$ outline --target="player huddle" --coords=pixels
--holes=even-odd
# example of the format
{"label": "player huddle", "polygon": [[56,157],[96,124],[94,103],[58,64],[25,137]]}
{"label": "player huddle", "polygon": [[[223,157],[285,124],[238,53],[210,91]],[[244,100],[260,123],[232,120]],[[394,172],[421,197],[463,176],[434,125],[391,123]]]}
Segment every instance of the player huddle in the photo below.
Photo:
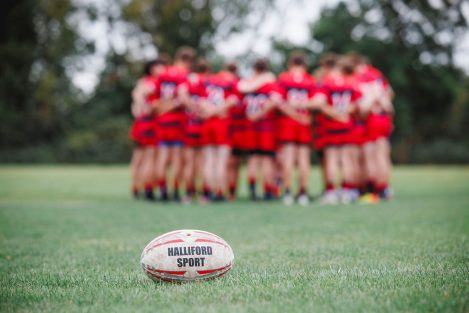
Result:
{"label": "player huddle", "polygon": [[[277,76],[270,72],[268,60],[260,59],[254,62],[251,76],[243,79],[238,76],[236,63],[227,63],[218,73],[213,73],[208,62],[202,58],[194,62],[195,53],[192,48],[182,47],[177,52],[171,65],[164,57],[148,63],[145,67],[145,76],[140,79],[132,93],[132,114],[135,119],[129,134],[136,143],[131,164],[134,196],[139,197],[142,191],[146,200],[193,202],[197,199],[201,202],[232,200],[236,198],[240,165],[246,160],[250,199],[255,200],[271,200],[281,197],[286,206],[296,202],[306,206],[310,201],[308,190],[311,147],[320,155],[324,191],[318,201],[322,204],[352,203],[358,201],[374,203],[391,197],[391,190],[388,185],[391,169],[389,138],[392,132],[393,92],[383,74],[367,62],[366,58],[354,53],[340,56],[332,53],[324,54],[314,75],[308,74],[306,56],[299,52],[292,52],[288,61],[288,69]],[[297,191],[292,190],[295,171],[298,175]],[[262,183],[262,194],[258,189],[257,183]]]}

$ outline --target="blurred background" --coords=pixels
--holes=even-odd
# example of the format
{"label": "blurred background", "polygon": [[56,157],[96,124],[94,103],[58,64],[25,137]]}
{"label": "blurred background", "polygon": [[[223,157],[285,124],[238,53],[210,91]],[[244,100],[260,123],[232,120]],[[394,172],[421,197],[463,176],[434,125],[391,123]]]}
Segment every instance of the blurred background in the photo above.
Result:
{"label": "blurred background", "polygon": [[469,2],[461,0],[377,0],[321,1],[291,0],[1,0],[0,8],[0,162],[33,163],[99,163],[128,162],[132,146],[127,134],[131,123],[130,106],[130,91],[141,74],[142,63],[162,53],[172,55],[179,45],[189,45],[208,58],[217,69],[225,60],[238,60],[243,74],[249,71],[249,63],[257,56],[269,56],[275,73],[285,68],[286,55],[293,49],[302,49],[308,52],[312,71],[321,53],[331,51],[342,53],[354,51],[364,54],[386,75],[395,91],[396,127],[392,140],[394,160],[399,163],[469,163]]}

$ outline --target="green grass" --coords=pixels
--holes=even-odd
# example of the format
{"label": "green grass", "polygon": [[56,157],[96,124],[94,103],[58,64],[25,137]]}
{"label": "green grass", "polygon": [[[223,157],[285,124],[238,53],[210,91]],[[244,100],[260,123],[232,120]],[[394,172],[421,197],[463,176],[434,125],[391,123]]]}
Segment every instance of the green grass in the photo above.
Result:
{"label": "green grass", "polygon": [[[309,207],[285,207],[278,203],[252,203],[245,201],[219,205],[202,206],[160,205],[131,200],[128,195],[128,173],[126,167],[28,167],[2,166],[0,173],[0,312],[364,312],[469,312],[469,167],[402,167],[395,170],[393,182],[396,194],[395,201],[374,206],[360,205],[325,207],[313,204]],[[220,235],[230,243],[235,253],[235,266],[229,274],[218,280],[185,284],[154,283],[145,276],[139,266],[140,251],[154,237],[167,231],[184,228],[204,229]],[[318,174],[315,168],[313,178],[314,190],[318,191]]]}

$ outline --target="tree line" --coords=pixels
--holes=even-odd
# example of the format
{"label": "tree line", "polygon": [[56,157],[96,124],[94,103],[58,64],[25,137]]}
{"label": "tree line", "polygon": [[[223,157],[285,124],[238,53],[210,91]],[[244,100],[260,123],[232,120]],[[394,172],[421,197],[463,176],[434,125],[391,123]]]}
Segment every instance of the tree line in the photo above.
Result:
{"label": "tree line", "polygon": [[[266,15],[273,14],[276,9],[276,1],[220,0],[147,0],[82,2],[69,0],[4,0],[0,5],[0,130],[0,162],[127,162],[131,151],[127,133],[131,122],[130,109],[130,91],[141,74],[142,58],[137,52],[149,47],[158,47],[158,51],[172,55],[179,45],[190,45],[217,65],[223,63],[223,57],[216,53],[215,46],[231,34],[248,30],[255,32]],[[273,38],[272,67],[277,72],[284,68],[287,54],[291,51],[300,49],[309,53],[312,72],[320,55],[328,51],[343,53],[354,51],[365,55],[386,75],[395,91],[396,127],[392,140],[395,161],[402,163],[468,163],[469,156],[469,78],[463,71],[455,66],[453,57],[458,41],[468,29],[468,23],[462,12],[463,1],[441,2],[437,4],[433,1],[380,1],[356,0],[323,9],[318,20],[310,25],[310,40],[302,46],[296,46],[287,41]],[[102,21],[109,30],[120,29],[129,40],[120,48],[111,45],[105,56],[104,69],[100,72],[99,81],[92,94],[85,94],[72,83],[73,76],[96,51],[96,43],[79,35],[77,24],[79,20]],[[238,61],[247,64],[256,56],[248,51]],[[304,0],[294,0],[292,5],[301,5]],[[252,16],[256,16],[259,22],[252,23]]]}

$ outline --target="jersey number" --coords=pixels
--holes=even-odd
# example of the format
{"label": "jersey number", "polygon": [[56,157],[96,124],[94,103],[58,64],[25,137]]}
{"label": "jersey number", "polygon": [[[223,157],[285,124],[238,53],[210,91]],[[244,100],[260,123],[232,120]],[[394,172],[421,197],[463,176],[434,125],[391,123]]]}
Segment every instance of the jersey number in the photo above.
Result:
{"label": "jersey number", "polygon": [[342,114],[347,113],[347,107],[350,105],[352,96],[351,92],[342,92],[338,93],[333,93],[332,96],[332,104],[335,109],[340,113]]}

